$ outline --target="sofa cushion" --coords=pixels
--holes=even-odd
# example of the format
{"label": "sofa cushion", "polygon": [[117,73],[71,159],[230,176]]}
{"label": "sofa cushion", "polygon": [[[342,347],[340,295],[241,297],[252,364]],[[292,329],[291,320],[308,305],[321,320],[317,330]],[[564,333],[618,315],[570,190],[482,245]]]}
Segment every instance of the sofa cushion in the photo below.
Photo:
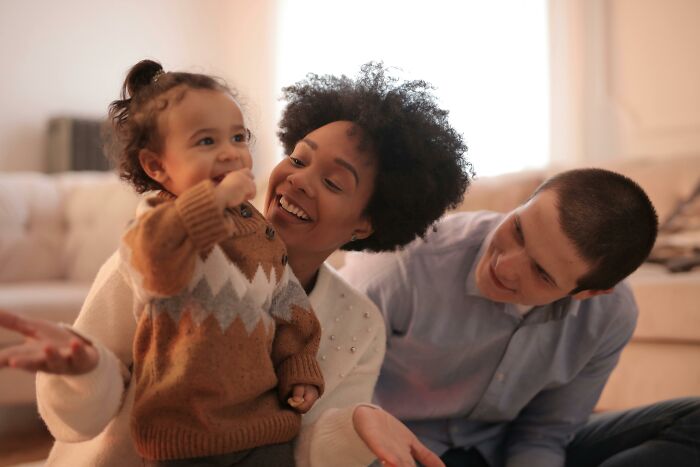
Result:
{"label": "sofa cushion", "polygon": [[700,157],[696,154],[661,157],[638,158],[612,162],[601,164],[601,167],[620,172],[636,181],[646,192],[657,210],[660,222],[666,222],[675,211],[678,205],[689,197],[700,181]]}
{"label": "sofa cushion", "polygon": [[63,276],[62,258],[56,253],[62,250],[65,239],[65,226],[62,221],[63,217],[63,201],[58,187],[52,177],[38,173],[1,173],[0,178],[0,252],[0,282],[56,279]]}
{"label": "sofa cushion", "polygon": [[79,173],[74,172],[62,174],[57,181],[64,200],[64,221],[67,228],[62,260],[66,278],[73,281],[92,282],[99,268],[118,246],[121,235],[129,220],[133,218],[139,199],[132,188],[119,180],[113,173]]}
{"label": "sofa cushion", "polygon": [[669,273],[664,266],[651,264],[644,264],[628,278],[639,308],[639,318],[637,327],[635,331],[635,338],[671,341],[691,341],[700,344],[700,309],[698,305],[700,301],[700,270],[686,272],[674,274]]}

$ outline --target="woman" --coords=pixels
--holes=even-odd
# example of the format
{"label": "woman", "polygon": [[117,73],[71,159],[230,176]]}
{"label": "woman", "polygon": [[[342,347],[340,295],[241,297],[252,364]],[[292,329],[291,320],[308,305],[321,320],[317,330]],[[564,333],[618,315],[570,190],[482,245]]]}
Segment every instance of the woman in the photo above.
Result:
{"label": "woman", "polygon": [[[389,465],[414,465],[413,458],[426,465],[442,465],[438,458],[430,452],[399,422],[382,410],[368,405],[383,357],[385,333],[383,319],[374,305],[347,285],[324,261],[335,249],[380,251],[394,249],[422,234],[446,209],[459,203],[472,175],[471,166],[462,158],[466,149],[461,138],[447,123],[447,112],[438,108],[427,84],[421,81],[397,82],[378,64],[367,64],[357,79],[314,75],[284,90],[288,104],[281,119],[279,136],[288,155],[271,173],[264,212],[288,247],[289,263],[307,292],[324,331],[318,357],[327,384],[324,395],[305,416],[295,452],[297,465],[368,465],[376,456]],[[40,412],[57,440],[47,465],[140,465],[127,430],[134,388],[128,385],[133,327],[115,334],[114,320],[123,320],[133,303],[120,302],[82,309],[72,331],[44,322],[24,320],[8,315],[0,315],[0,325],[24,333],[28,338],[23,345],[0,354],[0,364],[38,371],[37,389]]]}

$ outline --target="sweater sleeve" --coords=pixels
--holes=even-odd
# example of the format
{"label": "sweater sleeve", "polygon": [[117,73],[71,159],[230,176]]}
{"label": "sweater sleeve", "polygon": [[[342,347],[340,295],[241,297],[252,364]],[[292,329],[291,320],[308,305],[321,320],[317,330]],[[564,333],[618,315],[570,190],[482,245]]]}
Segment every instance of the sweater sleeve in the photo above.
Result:
{"label": "sweater sleeve", "polygon": [[100,269],[73,328],[78,333],[91,340],[100,355],[97,367],[87,374],[77,376],[55,375],[39,372],[36,379],[37,401],[39,411],[53,436],[59,441],[74,442],[90,439],[100,433],[121,408],[125,388],[129,379],[128,367],[131,363],[131,349],[136,324],[132,310],[137,306],[130,288],[118,271],[118,255],[116,252]]}
{"label": "sweater sleeve", "polygon": [[129,280],[135,294],[144,302],[154,297],[174,296],[181,292],[188,284],[193,274],[196,261],[198,255],[206,255],[214,245],[231,235],[232,224],[227,222],[222,209],[217,205],[214,194],[214,185],[210,180],[206,180],[189,189],[174,201],[160,198],[150,198],[143,201],[146,206],[140,206],[142,212],[123,235],[119,251],[122,259],[122,272]]}
{"label": "sweater sleeve", "polygon": [[317,387],[319,395],[323,394],[324,388],[323,377],[316,356],[318,351],[321,333],[320,325],[312,309],[307,295],[287,265],[271,302],[271,313],[276,323],[276,329],[272,352],[272,358],[278,378],[278,392],[280,400],[285,402],[295,384],[309,384]]}

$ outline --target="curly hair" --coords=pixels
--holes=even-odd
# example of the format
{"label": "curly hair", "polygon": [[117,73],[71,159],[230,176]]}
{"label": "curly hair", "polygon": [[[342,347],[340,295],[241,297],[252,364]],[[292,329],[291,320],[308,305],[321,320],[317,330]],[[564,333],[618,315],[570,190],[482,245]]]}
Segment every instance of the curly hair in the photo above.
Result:
{"label": "curly hair", "polygon": [[[181,72],[165,72],[160,63],[150,60],[141,60],[129,70],[122,87],[120,99],[113,101],[109,107],[109,118],[104,133],[106,144],[106,152],[118,168],[120,178],[130,183],[138,193],[162,189],[161,185],[149,177],[140,165],[139,154],[142,149],[147,148],[157,153],[162,150],[162,136],[159,132],[158,123],[158,116],[173,103],[178,102],[184,97],[187,89],[206,89],[227,93],[235,98],[235,93],[221,79],[201,74]],[[177,87],[182,92],[168,93]]]}
{"label": "curly hair", "polygon": [[283,89],[283,99],[287,101],[279,126],[278,136],[287,154],[291,154],[296,144],[310,132],[331,122],[342,120],[351,121],[361,128],[361,144],[369,149],[376,160],[377,172],[374,189],[365,211],[373,226],[374,233],[365,239],[356,240],[341,246],[345,250],[386,251],[396,249],[425,234],[427,230],[446,210],[459,204],[474,175],[472,165],[464,157],[467,150],[462,137],[448,123],[448,112],[437,105],[432,86],[421,80],[399,82],[397,78],[391,76],[383,63],[370,62],[362,66],[360,74],[356,79],[340,76],[308,74],[305,79]]}

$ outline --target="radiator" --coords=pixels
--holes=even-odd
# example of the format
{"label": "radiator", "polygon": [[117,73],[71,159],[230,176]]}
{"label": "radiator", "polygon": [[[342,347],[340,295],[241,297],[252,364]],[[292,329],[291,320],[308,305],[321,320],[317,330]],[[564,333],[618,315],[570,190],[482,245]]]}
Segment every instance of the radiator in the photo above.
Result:
{"label": "radiator", "polygon": [[110,163],[104,154],[101,134],[102,120],[96,119],[85,119],[66,117],[58,117],[50,119],[48,127],[47,150],[47,167],[50,172],[97,170],[111,170]]}

